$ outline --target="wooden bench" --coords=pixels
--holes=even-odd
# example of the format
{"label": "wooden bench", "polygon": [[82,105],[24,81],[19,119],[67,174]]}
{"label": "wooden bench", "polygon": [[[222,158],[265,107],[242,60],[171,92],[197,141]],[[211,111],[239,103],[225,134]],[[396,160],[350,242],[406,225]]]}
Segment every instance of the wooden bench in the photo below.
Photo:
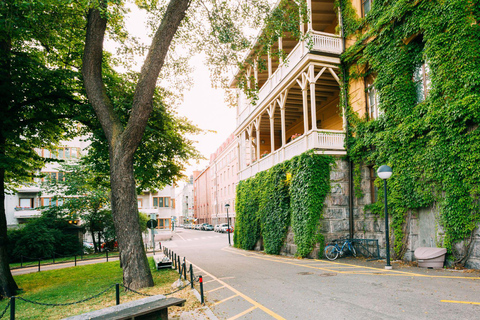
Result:
{"label": "wooden bench", "polygon": [[67,318],[63,320],[85,320],[89,319],[102,320],[112,319],[113,320],[133,319],[138,320],[168,320],[168,307],[175,306],[183,306],[186,300],[172,297],[167,299],[163,294],[150,297],[106,308]]}
{"label": "wooden bench", "polygon": [[172,268],[172,262],[170,258],[169,258],[164,254],[157,254],[159,255],[154,255],[153,257],[157,271],[158,270],[162,268]]}

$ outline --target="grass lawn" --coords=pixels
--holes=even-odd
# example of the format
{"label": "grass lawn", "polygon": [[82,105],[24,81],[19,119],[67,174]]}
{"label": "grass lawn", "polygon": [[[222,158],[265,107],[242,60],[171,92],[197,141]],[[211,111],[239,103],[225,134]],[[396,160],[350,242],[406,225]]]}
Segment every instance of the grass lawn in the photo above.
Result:
{"label": "grass lawn", "polygon": [[[18,286],[24,290],[16,296],[38,302],[56,304],[74,302],[96,295],[116,283],[122,284],[122,270],[119,265],[119,261],[73,267],[48,271],[42,271],[24,275],[14,276]],[[66,306],[45,306],[29,303],[16,299],[16,319],[59,319],[115,305],[115,287],[98,297],[83,303]],[[178,271],[169,269],[155,270],[151,257],[149,259],[155,284],[154,287],[137,290],[143,293],[152,294],[163,294],[173,291],[171,284],[179,278]],[[183,308],[175,307],[169,308],[169,313],[174,316],[185,310],[192,310],[202,306],[196,299],[190,289],[187,288],[171,296],[187,299],[187,302]],[[120,295],[120,303],[145,298],[143,296],[130,292],[125,292],[121,286]],[[0,302],[0,316],[8,302],[5,300]],[[3,318],[9,318],[9,309]]]}

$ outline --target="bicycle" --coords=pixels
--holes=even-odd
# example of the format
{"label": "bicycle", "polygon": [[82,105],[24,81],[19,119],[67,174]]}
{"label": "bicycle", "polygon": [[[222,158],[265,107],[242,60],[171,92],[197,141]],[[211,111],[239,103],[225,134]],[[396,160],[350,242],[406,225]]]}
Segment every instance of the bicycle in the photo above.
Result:
{"label": "bicycle", "polygon": [[333,261],[337,259],[339,255],[342,256],[348,252],[346,251],[350,251],[355,258],[356,256],[356,251],[351,241],[347,239],[343,240],[343,245],[340,247],[338,243],[339,239],[332,241],[335,243],[326,246],[324,252],[326,258]]}

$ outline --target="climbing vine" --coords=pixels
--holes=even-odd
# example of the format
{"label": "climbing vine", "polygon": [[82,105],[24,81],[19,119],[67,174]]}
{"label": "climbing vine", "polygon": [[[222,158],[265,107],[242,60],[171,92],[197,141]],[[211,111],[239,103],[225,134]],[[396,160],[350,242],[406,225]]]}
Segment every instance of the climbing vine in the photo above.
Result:
{"label": "climbing vine", "polygon": [[[342,60],[348,71],[347,82],[369,76],[374,78],[373,85],[378,93],[381,115],[376,119],[362,118],[350,108],[347,114],[351,128],[349,156],[358,164],[374,165],[389,164],[395,173],[389,181],[389,211],[392,215],[395,252],[401,256],[405,249],[405,225],[408,210],[436,206],[440,211],[440,224],[444,234],[443,243],[457,264],[464,264],[467,259],[472,236],[479,223],[480,161],[480,20],[480,0],[375,0],[371,10],[363,20],[351,15],[351,0],[339,0],[339,4],[348,14],[343,14],[348,36],[355,36],[356,41],[342,56]],[[426,73],[423,83],[427,93],[421,92],[415,78],[415,73],[421,66]],[[381,196],[377,208],[383,209]]]}
{"label": "climbing vine", "polygon": [[291,225],[294,235],[294,241],[297,247],[297,255],[304,257],[310,253],[319,241],[323,247],[324,237],[317,232],[326,196],[330,190],[330,167],[334,161],[333,156],[319,155],[310,151],[260,173],[253,177],[240,182],[237,189],[236,210],[235,247],[251,250],[254,248],[259,239],[263,239],[265,253],[278,254],[284,244],[288,229]]}

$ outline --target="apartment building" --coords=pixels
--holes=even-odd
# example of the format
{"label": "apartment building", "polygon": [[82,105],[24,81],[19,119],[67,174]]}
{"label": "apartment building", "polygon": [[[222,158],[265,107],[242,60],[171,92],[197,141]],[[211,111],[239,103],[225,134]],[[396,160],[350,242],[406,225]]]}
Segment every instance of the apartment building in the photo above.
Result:
{"label": "apartment building", "polygon": [[[48,194],[41,188],[41,183],[48,179],[53,179],[62,182],[65,178],[65,173],[61,171],[59,162],[49,162],[39,171],[44,177],[40,178],[36,178],[30,183],[24,185],[18,188],[16,193],[12,194],[5,194],[5,209],[8,227],[14,227],[24,223],[33,218],[40,216],[42,206],[62,205],[63,200],[59,199],[54,200],[52,195]],[[46,158],[52,158],[62,160],[68,163],[74,162],[82,156],[89,144],[84,137],[78,137],[68,141],[63,141],[61,145],[54,150],[44,149],[36,149],[37,154]]]}
{"label": "apartment building", "polygon": [[149,191],[145,191],[138,195],[138,211],[147,214],[149,218],[157,220],[157,229],[166,230],[172,230],[172,224],[179,223],[175,213],[176,202],[175,197],[175,185],[168,185],[161,190]]}
{"label": "apartment building", "polygon": [[212,223],[212,212],[211,187],[210,167],[206,167],[203,171],[193,171],[193,185],[194,207],[194,224]]}
{"label": "apartment building", "polygon": [[178,218],[179,224],[188,224],[193,223],[194,217],[194,204],[193,181],[193,175],[191,175],[188,182],[183,185],[180,189],[176,196],[176,215]]}
{"label": "apartment building", "polygon": [[227,204],[229,205],[228,210],[228,216],[230,224],[234,226],[235,222],[235,202],[236,186],[238,182],[238,170],[239,166],[238,155],[238,141],[233,133],[231,134],[223,144],[211,155],[210,160],[211,196],[213,208],[211,220],[213,224],[227,223]]}

